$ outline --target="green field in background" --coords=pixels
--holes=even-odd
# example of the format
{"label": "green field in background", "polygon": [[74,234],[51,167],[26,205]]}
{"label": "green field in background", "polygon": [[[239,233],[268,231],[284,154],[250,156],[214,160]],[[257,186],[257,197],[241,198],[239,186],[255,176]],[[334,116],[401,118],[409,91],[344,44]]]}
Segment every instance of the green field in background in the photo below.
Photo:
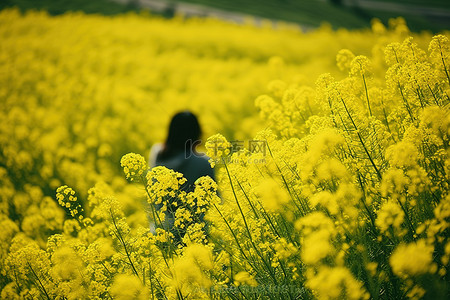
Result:
{"label": "green field in background", "polygon": [[[297,23],[308,26],[315,27],[327,22],[335,28],[344,27],[352,29],[370,26],[370,20],[375,17],[379,18],[386,24],[389,18],[403,16],[407,21],[408,25],[413,31],[430,30],[437,32],[450,28],[450,18],[446,16],[436,17],[425,16],[411,13],[407,11],[403,13],[395,11],[388,11],[381,9],[369,9],[339,5],[333,5],[331,1],[309,0],[219,0],[185,0],[181,2],[199,4],[223,10],[247,14],[269,19],[280,20]],[[107,15],[112,15],[139,10],[136,4],[123,5],[109,0],[42,0],[36,1],[30,0],[5,0],[0,3],[0,8],[16,6],[23,11],[31,9],[45,10],[54,16],[69,11],[82,11],[86,13],[97,13]],[[379,2],[381,7],[389,2],[403,5],[435,8],[450,11],[450,1],[434,0],[425,1],[421,0],[371,0],[371,2]],[[157,14],[171,16],[170,11]],[[171,1],[175,3],[179,1]]]}

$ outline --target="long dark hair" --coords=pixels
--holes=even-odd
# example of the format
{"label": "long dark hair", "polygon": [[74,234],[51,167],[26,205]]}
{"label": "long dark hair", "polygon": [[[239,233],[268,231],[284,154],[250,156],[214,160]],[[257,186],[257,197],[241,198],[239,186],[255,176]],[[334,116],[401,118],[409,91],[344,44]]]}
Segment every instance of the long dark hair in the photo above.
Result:
{"label": "long dark hair", "polygon": [[201,129],[197,118],[192,112],[188,111],[183,111],[174,115],[170,123],[167,138],[165,142],[163,150],[159,153],[158,158],[161,159],[165,159],[170,157],[180,152],[185,151],[186,154],[189,154],[192,150],[192,146],[194,142],[200,139],[201,135]]}

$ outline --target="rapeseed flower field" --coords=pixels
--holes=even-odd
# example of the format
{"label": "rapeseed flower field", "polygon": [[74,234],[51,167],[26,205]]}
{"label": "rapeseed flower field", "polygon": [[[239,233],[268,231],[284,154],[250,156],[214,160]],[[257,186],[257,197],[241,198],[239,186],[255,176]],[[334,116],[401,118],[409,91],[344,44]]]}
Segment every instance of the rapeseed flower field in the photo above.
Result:
{"label": "rapeseed flower field", "polygon": [[[450,49],[449,34],[411,33],[402,18],[391,20],[387,26],[374,19],[371,29],[334,31],[327,26],[305,33],[287,24],[270,25],[232,24],[216,20],[178,17],[168,20],[144,14],[129,14],[110,17],[69,13],[52,18],[44,12],[26,12],[10,9],[0,11],[0,274],[0,299],[445,299],[449,298],[450,226]],[[181,191],[184,175],[163,167],[148,168],[149,147],[164,139],[171,115],[188,108],[200,117],[205,139],[202,145],[216,171],[216,182],[209,177],[197,179],[194,191]],[[171,231],[160,226],[152,233],[148,223],[162,224],[169,199],[178,200],[174,228],[186,232],[181,243],[175,243]]]}

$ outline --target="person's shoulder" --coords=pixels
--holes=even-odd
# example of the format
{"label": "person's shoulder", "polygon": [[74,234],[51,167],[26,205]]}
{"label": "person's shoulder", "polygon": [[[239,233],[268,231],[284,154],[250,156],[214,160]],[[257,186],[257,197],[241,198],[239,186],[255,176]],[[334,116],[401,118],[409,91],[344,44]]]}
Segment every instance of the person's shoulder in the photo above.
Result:
{"label": "person's shoulder", "polygon": [[152,167],[156,165],[156,162],[158,154],[163,150],[164,144],[162,143],[154,143],[150,150],[149,159],[149,166]]}
{"label": "person's shoulder", "polygon": [[163,143],[156,143],[152,145],[151,150],[151,151],[155,151],[158,152],[162,150],[164,145]]}
{"label": "person's shoulder", "polygon": [[209,158],[206,154],[202,155],[197,155],[191,155],[188,160],[189,160],[189,164],[193,167],[194,167],[200,170],[202,173],[208,171],[212,169],[211,165],[210,164],[210,156]]}
{"label": "person's shoulder", "polygon": [[211,158],[205,154],[206,155],[198,156],[197,154],[196,159],[196,163],[200,168],[202,173],[204,173],[204,175],[209,175],[212,177],[214,177],[214,172],[210,162]]}
{"label": "person's shoulder", "polygon": [[195,162],[201,164],[208,164],[209,166],[209,162],[210,158],[205,154],[201,153],[194,155],[191,155],[190,159]]}

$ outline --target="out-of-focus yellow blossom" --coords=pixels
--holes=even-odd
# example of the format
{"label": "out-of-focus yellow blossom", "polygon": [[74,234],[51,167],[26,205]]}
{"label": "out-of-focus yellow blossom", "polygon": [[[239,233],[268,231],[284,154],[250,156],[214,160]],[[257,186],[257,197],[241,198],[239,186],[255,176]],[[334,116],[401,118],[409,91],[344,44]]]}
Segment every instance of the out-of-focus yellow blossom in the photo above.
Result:
{"label": "out-of-focus yellow blossom", "polygon": [[309,272],[307,282],[307,286],[317,294],[318,299],[337,299],[341,298],[350,299],[369,299],[369,295],[365,290],[362,283],[355,279],[349,270],[344,267],[336,267],[332,268],[328,267],[320,267],[315,275],[314,272]]}
{"label": "out-of-focus yellow blossom", "polygon": [[[447,221],[450,216],[450,195],[447,195],[433,210],[434,218],[427,220],[417,228],[417,234],[425,234],[427,243],[430,245],[437,242],[442,244],[448,240],[442,237],[445,236],[446,232],[450,226],[450,222]],[[442,257],[445,261],[448,256],[447,252],[447,248],[445,248],[444,254]]]}
{"label": "out-of-focus yellow blossom", "polygon": [[254,287],[258,285],[254,278],[248,272],[244,271],[241,271],[234,275],[234,284],[237,286],[244,284],[249,286],[253,286]]}
{"label": "out-of-focus yellow blossom", "polygon": [[442,258],[442,262],[444,266],[447,266],[449,264],[450,260],[450,242],[447,242],[444,249],[445,253],[445,254]]}
{"label": "out-of-focus yellow blossom", "polygon": [[53,266],[52,271],[56,279],[67,281],[72,280],[80,276],[79,270],[80,272],[82,265],[81,260],[71,248],[67,247],[59,247],[53,254],[51,259]]}
{"label": "out-of-focus yellow blossom", "polygon": [[322,259],[333,253],[335,249],[331,242],[337,233],[333,221],[320,211],[317,211],[309,214],[306,216],[298,220],[295,224],[297,230],[303,235],[302,250],[302,258],[305,263],[310,264],[316,264]]}
{"label": "out-of-focus yellow blossom", "polygon": [[279,259],[285,259],[290,257],[296,254],[298,250],[294,244],[287,242],[285,238],[281,238],[274,244],[274,248],[276,252],[275,256]]}
{"label": "out-of-focus yellow blossom", "polygon": [[311,205],[315,206],[320,205],[325,208],[332,214],[334,215],[338,213],[339,207],[337,201],[337,197],[330,192],[328,191],[321,191],[321,192],[314,194],[310,199],[310,201]]}
{"label": "out-of-focus yellow blossom", "polygon": [[201,268],[204,270],[209,270],[213,269],[214,265],[214,260],[212,252],[210,247],[200,244],[190,244],[184,251],[184,257],[191,259]]}
{"label": "out-of-focus yellow blossom", "polygon": [[69,219],[65,221],[63,227],[63,231],[66,235],[71,236],[71,235],[76,236],[77,234],[81,229],[81,227],[78,221],[77,220]]}
{"label": "out-of-focus yellow blossom", "polygon": [[206,272],[212,268],[212,260],[213,258],[210,249],[203,245],[192,244],[185,249],[184,254],[175,260],[171,269],[173,287],[182,295],[192,295],[192,297],[203,298],[211,286],[211,281],[208,277]]}
{"label": "out-of-focus yellow blossom", "polygon": [[378,263],[374,262],[371,262],[366,265],[366,269],[369,271],[372,276],[375,276],[377,272]]}
{"label": "out-of-focus yellow blossom", "polygon": [[[444,222],[448,223],[449,222],[448,220],[450,217],[450,194],[446,196],[442,201],[434,210],[434,214],[437,220],[438,220],[444,223]],[[450,224],[447,224],[448,227]]]}
{"label": "out-of-focus yellow blossom", "polygon": [[397,196],[394,198],[400,197],[404,201],[404,193],[408,186],[409,182],[408,178],[405,176],[404,172],[400,169],[391,169],[384,173],[383,181],[381,187],[382,196],[386,196],[390,194]]}
{"label": "out-of-focus yellow blossom", "polygon": [[405,19],[401,17],[397,17],[397,18],[390,19],[388,23],[389,27],[393,29],[397,34],[401,35],[409,33],[409,29],[407,26]]}
{"label": "out-of-focus yellow blossom", "polygon": [[281,188],[279,183],[273,178],[269,178],[261,181],[257,187],[255,188],[255,192],[262,204],[265,209],[272,212],[283,211],[286,207],[290,200],[290,195],[285,189]]}
{"label": "out-of-focus yellow blossom", "polygon": [[270,115],[276,110],[281,108],[280,104],[276,102],[273,98],[267,95],[261,95],[255,99],[255,106],[259,108],[260,110],[260,115],[262,118],[266,118]]}
{"label": "out-of-focus yellow blossom", "polygon": [[318,212],[313,212],[302,218],[296,221],[295,226],[297,230],[302,231],[303,234],[308,235],[316,230],[324,230],[332,233],[335,231],[333,221],[329,218],[321,211],[316,211]]}
{"label": "out-of-focus yellow blossom", "polygon": [[[416,242],[407,244],[402,244],[397,247],[392,254],[389,259],[390,264],[394,273],[400,277],[410,277],[428,273],[430,272],[434,272],[436,268],[435,264],[433,262],[433,255],[434,247],[431,245],[427,245],[425,240],[422,239]],[[411,259],[413,259],[415,263],[411,263]]]}
{"label": "out-of-focus yellow blossom", "polygon": [[333,129],[328,129],[326,128],[316,135],[309,145],[309,152],[318,155],[328,155],[332,154],[336,147],[343,144],[344,142],[342,135],[341,135]]}
{"label": "out-of-focus yellow blossom", "polygon": [[421,123],[428,128],[430,128],[435,135],[445,137],[450,135],[450,112],[448,108],[435,106],[430,106],[425,108],[421,113],[420,118]]}
{"label": "out-of-focus yellow blossom", "polygon": [[426,292],[423,288],[417,285],[415,285],[409,292],[408,290],[407,297],[410,299],[422,299]]}
{"label": "out-of-focus yellow blossom", "polygon": [[267,88],[271,94],[273,94],[275,97],[280,98],[282,97],[287,87],[287,85],[284,81],[276,79],[268,83]]}
{"label": "out-of-focus yellow blossom", "polygon": [[2,229],[0,235],[0,239],[2,242],[2,246],[4,246],[9,245],[12,239],[19,230],[19,229],[16,223],[15,223],[5,215],[1,214],[0,217],[0,225]]}
{"label": "out-of-focus yellow blossom", "polygon": [[18,292],[17,284],[13,282],[9,282],[11,283],[6,284],[1,291],[0,296],[2,299],[6,299],[17,300],[21,299],[19,295],[20,295],[19,290]]}
{"label": "out-of-focus yellow blossom", "polygon": [[6,216],[0,213],[0,225],[2,229],[0,233],[0,267],[2,271],[0,271],[3,276],[6,276],[6,270],[4,266],[5,260],[8,254],[10,244],[15,235],[19,232],[19,228],[16,223],[15,223]]}
{"label": "out-of-focus yellow blossom", "polygon": [[338,188],[336,192],[337,201],[343,213],[342,218],[346,222],[348,226],[355,227],[355,229],[357,225],[351,221],[357,219],[360,212],[357,208],[360,202],[361,197],[361,193],[354,184],[341,183]]}
{"label": "out-of-focus yellow blossom", "polygon": [[389,162],[391,166],[399,168],[405,167],[406,168],[414,166],[417,164],[418,156],[418,151],[416,147],[411,143],[402,141],[398,143],[387,148],[386,153],[386,158]]}
{"label": "out-of-focus yellow blossom", "polygon": [[136,276],[124,274],[118,274],[114,279],[114,281],[111,287],[110,292],[111,296],[115,299],[129,300],[133,299],[140,300],[149,299],[148,291],[145,287]]}
{"label": "out-of-focus yellow blossom", "polygon": [[391,200],[383,204],[377,215],[376,224],[381,231],[382,232],[386,232],[391,226],[395,230],[399,230],[401,225],[404,221],[405,214],[401,208],[398,204]]}
{"label": "out-of-focus yellow blossom", "polygon": [[[401,169],[397,169],[393,168],[386,171],[383,177],[382,182],[380,189],[383,196],[388,196],[395,200],[399,200],[403,203],[406,199],[407,196],[417,197],[419,193],[423,192],[429,185],[430,181],[425,170],[420,167],[415,167],[405,172]],[[415,205],[415,201],[410,204]]]}
{"label": "out-of-focus yellow blossom", "polygon": [[337,66],[338,66],[341,71],[343,71],[347,69],[350,69],[351,65],[351,63],[355,57],[355,56],[350,50],[346,49],[343,49],[339,51],[336,57]]}
{"label": "out-of-focus yellow blossom", "polygon": [[334,249],[331,242],[332,234],[328,231],[324,230],[320,230],[307,235],[304,239],[302,245],[302,259],[304,263],[312,265],[318,263],[322,259],[333,253]]}
{"label": "out-of-focus yellow blossom", "polygon": [[346,168],[339,160],[335,159],[329,159],[317,165],[316,175],[318,180],[329,180],[344,181],[348,180],[349,176],[349,175]]}
{"label": "out-of-focus yellow blossom", "polygon": [[377,34],[384,34],[386,32],[386,28],[384,24],[378,19],[374,18],[371,22],[372,31]]}

